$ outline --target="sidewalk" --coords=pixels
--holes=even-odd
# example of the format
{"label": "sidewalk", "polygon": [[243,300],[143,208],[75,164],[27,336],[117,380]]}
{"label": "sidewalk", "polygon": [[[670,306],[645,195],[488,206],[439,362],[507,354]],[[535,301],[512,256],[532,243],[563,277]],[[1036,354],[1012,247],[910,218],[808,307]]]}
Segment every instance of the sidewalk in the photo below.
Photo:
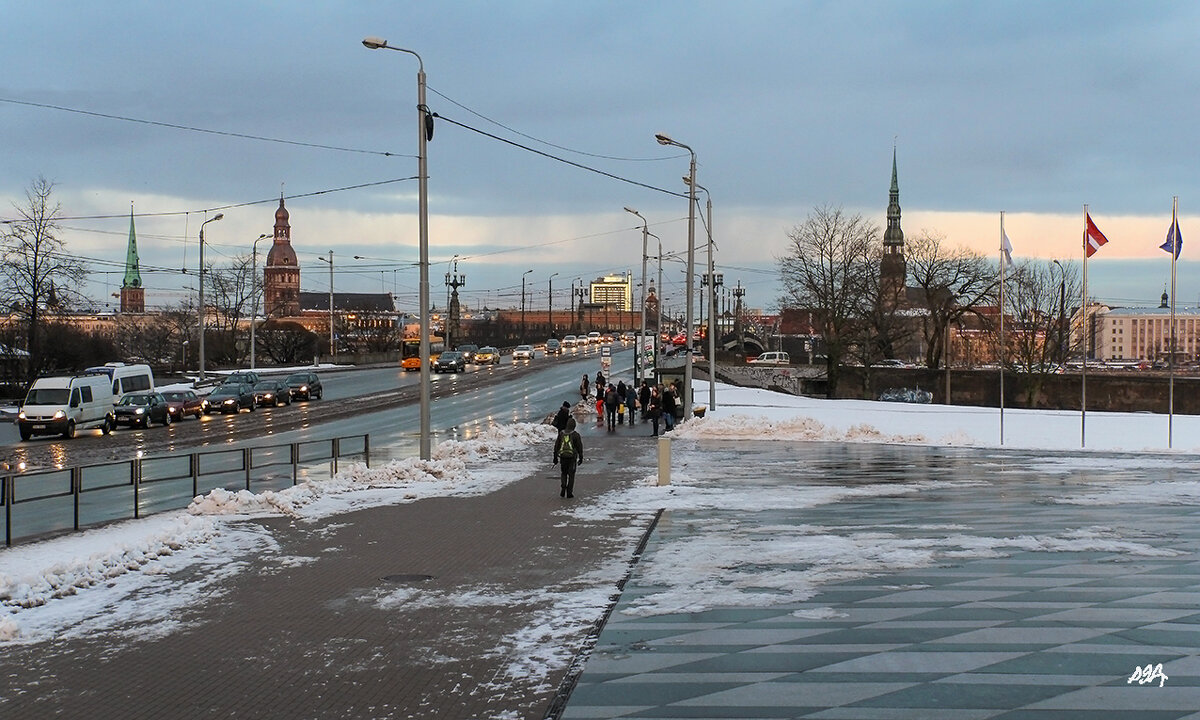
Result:
{"label": "sidewalk", "polygon": [[[8,648],[0,659],[0,717],[177,718],[447,718],[541,718],[566,674],[520,676],[520,660],[503,654],[512,633],[536,625],[542,590],[568,584],[590,570],[612,573],[615,588],[649,520],[646,516],[586,523],[567,521],[557,510],[645,476],[653,462],[654,445],[646,425],[616,433],[599,431],[581,415],[586,461],[579,470],[574,501],[559,498],[558,468],[550,465],[551,447],[533,448],[541,462],[530,476],[484,496],[431,498],[408,504],[365,509],[307,525],[284,517],[248,520],[268,528],[279,546],[247,561],[251,565],[228,581],[227,591],[177,618],[183,628],[165,637],[140,637],[136,621],[112,635]],[[407,587],[424,596],[481,592],[477,605],[389,606],[382,599]],[[585,627],[565,654],[572,658],[588,633]],[[178,576],[172,583],[183,588],[190,578]]]}

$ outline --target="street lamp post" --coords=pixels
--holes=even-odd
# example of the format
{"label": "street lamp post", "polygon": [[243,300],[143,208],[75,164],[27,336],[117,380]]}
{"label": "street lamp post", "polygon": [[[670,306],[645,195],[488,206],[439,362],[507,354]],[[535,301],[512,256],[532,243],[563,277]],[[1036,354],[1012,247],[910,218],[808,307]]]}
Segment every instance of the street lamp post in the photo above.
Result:
{"label": "street lamp post", "polygon": [[328,250],[328,258],[318,256],[318,259],[329,264],[330,275],[329,308],[330,348],[330,355],[336,358],[336,350],[334,330],[334,271],[333,250]]}
{"label": "street lamp post", "polygon": [[551,336],[555,335],[553,319],[553,305],[552,278],[560,274],[556,272],[549,276],[548,281],[548,322]]}
{"label": "street lamp post", "polygon": [[522,275],[521,308],[521,328],[520,339],[523,344],[526,338],[526,319],[525,315],[526,301],[526,276],[534,271],[531,269],[524,272]]}
{"label": "street lamp post", "polygon": [[389,49],[409,54],[417,58],[419,67],[417,77],[418,99],[418,173],[419,195],[419,260],[420,282],[419,288],[420,322],[420,459],[431,460],[431,418],[430,413],[431,399],[429,299],[430,292],[429,279],[428,197],[427,141],[432,138],[433,118],[426,104],[426,78],[422,60],[419,54],[411,50],[389,46],[386,40],[376,37],[367,37],[361,43],[369,49]]}
{"label": "street lamp post", "polygon": [[646,333],[647,266],[647,249],[649,233],[648,228],[648,221],[635,209],[626,206],[623,210],[638,217],[642,222],[642,252],[640,318],[640,335],[635,353],[635,376],[639,379],[645,379],[645,372],[642,366],[642,356]]}
{"label": "street lamp post", "polygon": [[1052,262],[1059,267],[1060,273],[1060,296],[1057,341],[1057,362],[1061,365],[1065,363],[1066,359],[1066,354],[1064,344],[1065,306],[1065,270],[1060,262],[1056,259]]}
{"label": "street lamp post", "polygon": [[253,298],[251,319],[250,326],[250,369],[255,369],[256,365],[256,329],[258,297],[259,296],[257,272],[257,243],[270,235],[264,233],[259,236],[253,243],[252,258],[252,269],[251,286],[254,294]]}
{"label": "street lamp post", "polygon": [[205,380],[205,327],[204,282],[205,267],[204,262],[204,226],[211,222],[218,221],[224,218],[223,213],[217,213],[215,216],[202,222],[199,233],[199,279],[198,336],[199,374],[198,379],[201,382]]}
{"label": "street lamp post", "polygon": [[696,154],[688,145],[675,141],[665,134],[660,133],[655,135],[657,142],[662,145],[676,146],[687,150],[691,156],[688,179],[688,237],[686,283],[686,321],[687,352],[685,356],[683,394],[682,399],[685,419],[692,417],[692,382],[693,374],[692,339],[691,335],[694,316],[694,305],[693,301],[695,261],[695,214],[696,192]]}
{"label": "street lamp post", "polygon": [[[707,336],[708,334],[709,397],[710,409],[716,410],[716,395],[715,391],[716,377],[716,343],[714,318],[716,314],[716,291],[722,279],[714,273],[714,252],[711,193],[704,186],[696,185],[696,190],[702,190],[706,196],[707,226],[707,283],[709,290]],[[684,183],[690,183],[689,178],[683,177]]]}

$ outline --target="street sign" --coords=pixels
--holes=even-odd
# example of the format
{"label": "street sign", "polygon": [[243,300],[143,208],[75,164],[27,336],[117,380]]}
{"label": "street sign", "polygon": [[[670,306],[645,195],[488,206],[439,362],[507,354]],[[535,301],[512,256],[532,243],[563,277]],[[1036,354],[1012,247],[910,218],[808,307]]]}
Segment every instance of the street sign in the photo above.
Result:
{"label": "street sign", "polygon": [[607,345],[604,345],[600,348],[601,352],[601,366],[603,374],[607,377],[609,376],[612,364],[611,347]]}

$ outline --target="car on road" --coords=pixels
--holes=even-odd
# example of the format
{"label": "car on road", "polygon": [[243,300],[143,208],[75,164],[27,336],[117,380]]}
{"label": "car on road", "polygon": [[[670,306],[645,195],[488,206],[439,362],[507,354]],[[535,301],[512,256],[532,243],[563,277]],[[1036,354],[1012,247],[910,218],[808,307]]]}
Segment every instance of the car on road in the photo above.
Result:
{"label": "car on road", "polygon": [[173,391],[165,391],[161,393],[167,402],[168,412],[173,420],[179,421],[188,416],[199,418],[202,413],[202,400],[193,390],[175,390]]}
{"label": "car on road", "polygon": [[147,427],[154,422],[159,422],[168,426],[172,420],[166,399],[159,393],[133,393],[123,396],[114,408],[115,421],[116,425],[128,425],[132,427]]}
{"label": "car on road", "polygon": [[631,331],[626,331],[620,334],[620,338],[622,342],[634,342],[637,336],[635,332]]}
{"label": "car on road", "polygon": [[587,340],[588,344],[600,344],[602,337],[600,331],[593,331],[588,333]]}
{"label": "car on road", "polygon": [[476,344],[462,344],[457,347],[456,350],[462,353],[467,364],[474,364],[475,360],[474,357],[479,348]]}
{"label": "car on road", "polygon": [[231,384],[244,383],[253,386],[258,384],[261,379],[260,375],[254,371],[237,371],[223,378],[220,384]]}
{"label": "car on road", "polygon": [[546,341],[545,346],[545,355],[561,355],[562,351],[562,345],[559,340],[551,338]]}
{"label": "car on road", "polygon": [[291,405],[291,389],[285,381],[277,379],[265,379],[256,384],[253,388],[253,393],[256,405],[260,407],[287,405]]}
{"label": "car on road", "polygon": [[790,357],[787,352],[769,351],[761,354],[754,358],[747,360],[748,364],[759,365],[786,366],[791,364]]}
{"label": "car on road", "polygon": [[204,414],[221,413],[239,413],[241,409],[245,408],[253,412],[256,405],[253,386],[245,383],[238,383],[234,384],[223,384],[212,391],[203,401],[202,411]]}
{"label": "car on road", "polygon": [[577,344],[577,335],[569,334],[565,335],[561,342],[562,348],[575,348]]}
{"label": "car on road", "polygon": [[446,351],[442,352],[432,366],[433,371],[439,373],[445,372],[460,373],[465,371],[467,362],[466,357],[462,351]]}
{"label": "car on road", "polygon": [[521,360],[532,360],[535,355],[534,349],[531,345],[523,344],[516,347],[513,352],[512,355],[514,361]]}
{"label": "car on road", "polygon": [[475,363],[480,365],[491,364],[500,364],[500,354],[497,348],[490,346],[483,346],[475,354]]}
{"label": "car on road", "polygon": [[293,400],[304,399],[304,400],[319,399],[323,397],[323,387],[319,376],[313,372],[295,372],[288,376],[285,381],[289,388]]}

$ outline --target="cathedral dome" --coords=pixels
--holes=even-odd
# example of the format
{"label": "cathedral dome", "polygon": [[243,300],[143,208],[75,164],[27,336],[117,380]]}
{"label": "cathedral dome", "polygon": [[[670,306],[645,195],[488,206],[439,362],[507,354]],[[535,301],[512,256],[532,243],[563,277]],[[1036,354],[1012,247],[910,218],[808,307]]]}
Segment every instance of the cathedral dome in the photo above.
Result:
{"label": "cathedral dome", "polygon": [[284,200],[281,196],[279,207],[275,214],[276,224],[284,223],[288,223],[289,219],[289,214],[284,205]]}
{"label": "cathedral dome", "polygon": [[297,265],[297,257],[295,252],[290,244],[280,243],[276,243],[271,248],[267,255],[267,267],[289,266],[294,267]]}

